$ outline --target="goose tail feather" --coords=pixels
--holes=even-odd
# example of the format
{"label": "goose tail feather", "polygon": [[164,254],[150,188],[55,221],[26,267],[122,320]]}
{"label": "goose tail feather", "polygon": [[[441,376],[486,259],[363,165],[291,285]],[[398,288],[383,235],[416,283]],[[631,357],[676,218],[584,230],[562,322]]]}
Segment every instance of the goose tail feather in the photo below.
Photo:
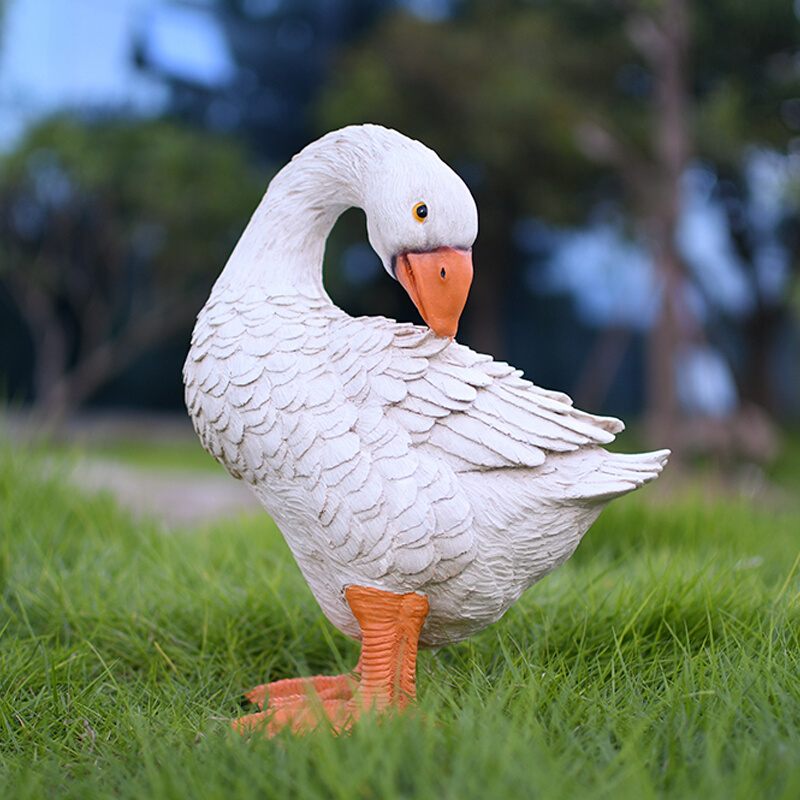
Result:
{"label": "goose tail feather", "polygon": [[588,475],[583,486],[584,493],[595,500],[605,501],[626,494],[654,480],[663,470],[672,451],[664,449],[645,453],[628,454],[618,453],[607,453],[600,468]]}

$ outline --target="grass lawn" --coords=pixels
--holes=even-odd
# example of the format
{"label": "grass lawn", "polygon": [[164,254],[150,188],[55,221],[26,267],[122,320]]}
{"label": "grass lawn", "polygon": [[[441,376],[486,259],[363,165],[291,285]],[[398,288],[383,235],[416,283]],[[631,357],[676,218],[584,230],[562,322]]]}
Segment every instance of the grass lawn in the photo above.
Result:
{"label": "grass lawn", "polygon": [[459,798],[787,798],[800,798],[800,506],[758,511],[738,501],[705,502],[689,497],[653,505],[641,493],[611,504],[570,561],[527,594],[499,623],[464,644],[420,655],[419,713],[388,721],[364,720],[340,739],[323,730],[305,738],[244,739],[229,729],[242,691],[263,680],[350,668],[358,649],[326,623],[267,515],[165,534],[156,523],[134,522],[107,498],[85,499],[55,476],[44,479],[35,457],[0,446],[0,798],[15,798],[332,798]]}
{"label": "grass lawn", "polygon": [[133,467],[146,469],[153,468],[161,472],[177,471],[186,472],[224,472],[223,468],[204,450],[198,438],[193,435],[189,437],[173,437],[160,441],[125,438],[98,444],[63,444],[54,450],[54,454],[60,459],[73,462],[82,457],[88,457],[106,459]]}

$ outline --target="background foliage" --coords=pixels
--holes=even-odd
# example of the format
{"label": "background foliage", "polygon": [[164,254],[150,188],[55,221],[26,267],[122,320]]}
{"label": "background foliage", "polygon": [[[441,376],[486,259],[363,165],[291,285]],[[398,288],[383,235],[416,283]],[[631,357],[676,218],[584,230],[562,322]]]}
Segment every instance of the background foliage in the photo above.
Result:
{"label": "background foliage", "polygon": [[240,143],[164,121],[145,122],[111,121],[87,125],[69,117],[59,117],[32,128],[19,148],[5,159],[0,172],[0,248],[0,278],[26,324],[36,355],[34,394],[45,415],[67,416],[148,349],[179,333],[184,338],[215,277],[262,194],[266,176],[250,164]]}
{"label": "background foliage", "polygon": [[[615,413],[648,412],[651,436],[678,449],[694,444],[734,452],[764,410],[774,417],[791,417],[798,406],[796,289],[799,245],[796,145],[800,122],[800,80],[796,66],[800,27],[792,4],[775,0],[754,5],[733,0],[542,0],[453,0],[430,4],[388,0],[259,4],[229,0],[194,10],[218,29],[235,61],[230,77],[213,85],[171,71],[152,56],[145,26],[131,48],[137,64],[170,90],[163,121],[141,121],[90,108],[40,124],[6,158],[0,173],[2,228],[0,279],[5,392],[33,403],[43,417],[68,416],[84,403],[125,402],[180,403],[178,341],[188,341],[190,322],[270,175],[308,141],[332,127],[367,120],[391,125],[432,145],[463,175],[478,200],[482,228],[475,250],[476,281],[459,336],[468,344],[513,362],[541,385],[565,389],[594,410]],[[567,236],[604,227],[655,266],[653,302],[661,308],[648,328],[617,320],[587,321],[576,293],[546,287],[556,252]],[[363,218],[351,213],[336,229],[325,268],[332,296],[348,311],[417,319],[410,305],[385,277],[364,242]],[[676,244],[692,168],[704,175],[714,213],[725,218],[715,248],[726,250],[751,300],[744,309],[728,309]],[[696,420],[675,386],[684,353],[695,348],[714,351],[735,380],[739,407],[718,412],[720,419]],[[771,191],[776,210],[768,224],[753,211],[752,154],[767,152],[786,167],[785,185]],[[744,450],[766,459],[773,449],[764,443]],[[582,292],[589,293],[602,276],[586,275]],[[144,388],[173,386],[166,395]]]}

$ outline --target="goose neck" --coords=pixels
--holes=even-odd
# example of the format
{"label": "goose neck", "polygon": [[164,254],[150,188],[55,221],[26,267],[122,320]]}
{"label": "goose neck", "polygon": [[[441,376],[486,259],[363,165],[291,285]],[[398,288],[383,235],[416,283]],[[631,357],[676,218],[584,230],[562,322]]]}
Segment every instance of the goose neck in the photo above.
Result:
{"label": "goose neck", "polygon": [[259,286],[269,294],[296,294],[312,297],[327,297],[322,280],[322,266],[327,238],[337,219],[350,206],[363,206],[363,170],[346,164],[326,149],[311,146],[297,156],[275,176],[230,258],[220,278],[226,284]]}

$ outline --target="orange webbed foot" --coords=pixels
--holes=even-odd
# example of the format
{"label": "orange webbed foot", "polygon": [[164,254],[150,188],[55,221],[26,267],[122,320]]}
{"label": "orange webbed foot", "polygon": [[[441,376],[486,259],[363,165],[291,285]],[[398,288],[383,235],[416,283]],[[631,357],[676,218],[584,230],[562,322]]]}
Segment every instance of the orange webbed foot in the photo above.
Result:
{"label": "orange webbed foot", "polygon": [[268,706],[266,710],[243,716],[232,723],[234,729],[243,734],[254,732],[260,732],[272,737],[282,730],[290,729],[296,733],[306,733],[328,723],[334,732],[341,733],[353,723],[348,704],[352,701],[341,699],[322,700],[307,696]]}
{"label": "orange webbed foot", "polygon": [[233,727],[243,733],[262,728],[271,737],[283,728],[290,727],[297,733],[313,729],[326,718],[337,732],[343,730],[348,717],[346,705],[352,698],[358,683],[357,674],[350,673],[341,675],[286,679],[258,686],[246,693],[245,698],[262,710],[233,721]]}
{"label": "orange webbed foot", "polygon": [[344,675],[286,679],[255,687],[246,694],[246,698],[263,710],[234,720],[233,727],[243,733],[259,730],[272,737],[282,729],[289,728],[298,733],[305,733],[327,722],[336,734],[347,730],[365,709],[374,709],[381,712],[394,708],[402,711],[415,697],[415,674],[418,639],[429,609],[427,598],[416,593],[398,594],[361,586],[350,586],[346,591],[346,598],[360,626],[362,635],[362,652],[356,672]]}
{"label": "orange webbed foot", "polygon": [[298,699],[315,697],[321,700],[350,699],[358,683],[358,667],[356,672],[333,676],[317,676],[310,678],[297,678],[280,680],[255,687],[245,694],[246,700],[264,710],[293,702]]}

